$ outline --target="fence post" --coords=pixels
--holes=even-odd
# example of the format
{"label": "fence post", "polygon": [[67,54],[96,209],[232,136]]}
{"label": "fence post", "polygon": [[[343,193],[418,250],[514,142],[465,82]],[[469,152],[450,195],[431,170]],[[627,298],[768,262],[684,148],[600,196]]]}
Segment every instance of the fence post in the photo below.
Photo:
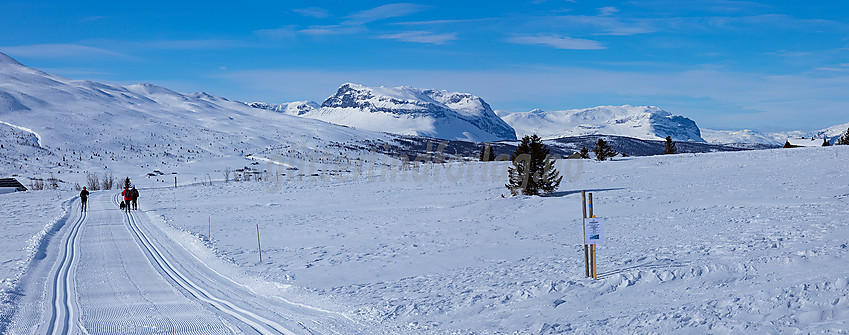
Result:
{"label": "fence post", "polygon": [[[590,278],[591,274],[590,272],[589,255],[589,246],[584,242],[584,249],[585,271],[585,276]],[[582,205],[583,219],[585,220],[587,217],[587,211],[586,204],[587,206],[586,197],[586,191],[582,190],[581,194],[582,200]],[[582,228],[584,232],[582,236],[582,241],[586,234],[585,229],[585,225],[582,221]]]}
{"label": "fence post", "polygon": [[[593,279],[597,279],[597,269],[596,244],[590,244],[590,254],[591,272],[591,276]],[[588,194],[589,200],[589,214],[590,218],[595,218],[593,204],[592,192]]]}
{"label": "fence post", "polygon": [[259,231],[258,224],[256,224],[257,233],[257,237],[259,254],[259,261],[262,262],[261,246],[260,241],[260,235]]}

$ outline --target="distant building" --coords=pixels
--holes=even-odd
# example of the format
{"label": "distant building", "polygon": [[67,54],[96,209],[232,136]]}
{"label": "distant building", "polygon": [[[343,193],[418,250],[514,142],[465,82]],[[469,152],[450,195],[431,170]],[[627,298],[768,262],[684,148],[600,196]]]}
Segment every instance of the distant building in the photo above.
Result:
{"label": "distant building", "polygon": [[783,148],[811,147],[829,146],[829,143],[826,139],[806,138],[788,138]]}
{"label": "distant building", "polygon": [[20,191],[27,191],[27,188],[19,182],[14,178],[0,178],[0,194],[6,193],[10,193]]}

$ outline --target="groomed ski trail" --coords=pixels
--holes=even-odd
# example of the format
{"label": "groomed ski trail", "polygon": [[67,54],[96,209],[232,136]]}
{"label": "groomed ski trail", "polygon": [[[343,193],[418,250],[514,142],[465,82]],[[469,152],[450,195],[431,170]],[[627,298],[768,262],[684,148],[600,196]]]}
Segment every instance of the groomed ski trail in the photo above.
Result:
{"label": "groomed ski trail", "polygon": [[117,207],[118,195],[110,196],[105,192],[97,192],[89,200],[90,212],[80,212],[78,198],[67,202],[72,208],[53,232],[50,242],[43,247],[22,280],[20,301],[8,329],[9,334],[89,334],[112,333],[161,334],[368,334],[375,332],[342,314],[292,302],[278,296],[259,296],[248,287],[222,275],[201,262],[150,221],[143,211],[120,212]]}

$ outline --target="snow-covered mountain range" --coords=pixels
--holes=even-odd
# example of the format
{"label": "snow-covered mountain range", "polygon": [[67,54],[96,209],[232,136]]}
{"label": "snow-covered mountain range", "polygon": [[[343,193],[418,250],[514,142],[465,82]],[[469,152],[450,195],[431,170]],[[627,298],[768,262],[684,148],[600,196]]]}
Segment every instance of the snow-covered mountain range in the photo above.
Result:
{"label": "snow-covered mountain range", "polygon": [[320,105],[310,101],[302,101],[276,105],[252,102],[251,106],[358,128],[404,135],[423,136],[451,140],[462,140],[475,142],[509,140],[516,140],[516,133],[511,127],[495,114],[491,107],[482,99],[472,94],[429,89],[420,89],[406,86],[396,87],[368,87],[351,83],[346,83]]}
{"label": "snow-covered mountain range", "polygon": [[648,140],[662,140],[670,135],[674,141],[704,142],[699,129],[695,122],[683,116],[675,115],[653,106],[625,106],[601,106],[592,108],[557,111],[543,111],[538,109],[528,112],[512,113],[501,116],[504,120],[514,128],[519,136],[536,134],[545,139],[587,135],[616,135]]}
{"label": "snow-covered mountain range", "polygon": [[52,174],[62,180],[81,180],[80,175],[88,171],[99,173],[109,171],[124,175],[143,176],[154,170],[180,172],[184,181],[206,177],[225,167],[238,168],[252,163],[247,155],[259,153],[291,155],[305,158],[305,150],[316,156],[329,149],[339,160],[341,148],[350,147],[362,141],[391,141],[394,137],[388,134],[355,129],[252,107],[244,103],[202,93],[184,94],[150,84],[119,86],[64,78],[27,67],[0,52],[0,144],[0,174],[42,177]]}
{"label": "snow-covered mountain range", "polygon": [[749,143],[764,144],[776,146],[784,145],[788,138],[799,138],[804,137],[808,138],[827,139],[832,143],[835,143],[837,139],[849,129],[849,123],[845,123],[814,131],[798,131],[776,132],[761,132],[747,129],[743,130],[720,130],[702,129],[702,137],[710,143],[724,144],[737,143]]}

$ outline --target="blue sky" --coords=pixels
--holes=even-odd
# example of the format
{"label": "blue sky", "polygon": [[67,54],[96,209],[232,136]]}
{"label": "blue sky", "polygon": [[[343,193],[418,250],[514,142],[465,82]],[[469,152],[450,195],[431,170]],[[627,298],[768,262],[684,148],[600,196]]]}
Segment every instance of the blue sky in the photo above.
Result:
{"label": "blue sky", "polygon": [[468,92],[483,97],[494,109],[508,111],[557,110],[608,105],[654,105],[694,119],[700,127],[720,129],[809,130],[849,122],[849,3],[842,1],[752,1],[708,0],[586,1],[546,0],[495,2],[443,1],[411,2],[339,1],[200,2],[160,1],[132,2],[96,1],[0,1],[0,50],[29,66],[67,77],[121,84],[148,82],[183,92],[203,91],[241,101],[287,102],[297,100],[324,100],[346,81],[372,86],[410,86]]}

